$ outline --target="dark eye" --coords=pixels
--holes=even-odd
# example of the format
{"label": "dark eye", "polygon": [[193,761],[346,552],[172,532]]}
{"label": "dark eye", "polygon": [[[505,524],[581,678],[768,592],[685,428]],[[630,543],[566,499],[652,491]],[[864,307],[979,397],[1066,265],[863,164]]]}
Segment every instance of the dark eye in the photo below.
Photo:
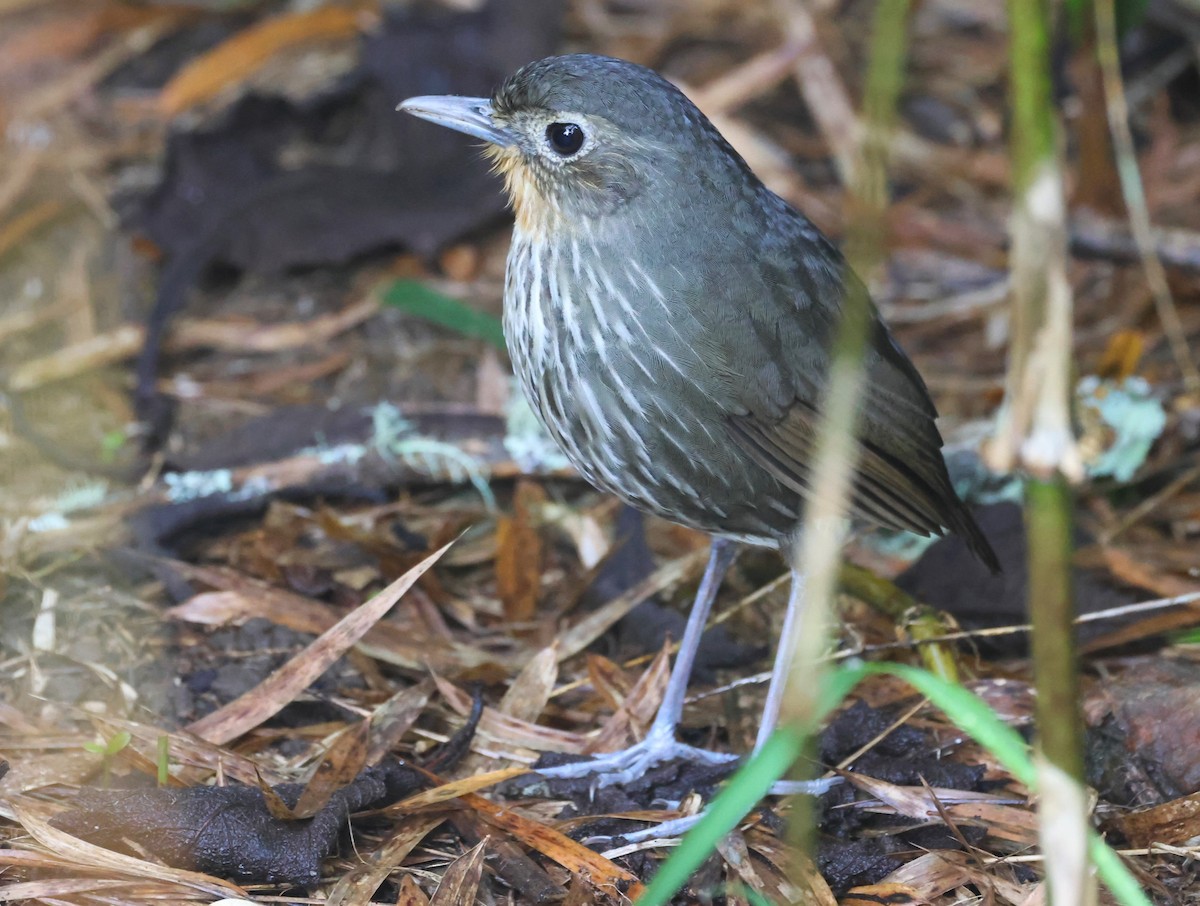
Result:
{"label": "dark eye", "polygon": [[555,122],[547,126],[546,133],[547,139],[552,149],[561,156],[568,157],[578,152],[583,145],[585,138],[584,130],[576,123],[567,123]]}

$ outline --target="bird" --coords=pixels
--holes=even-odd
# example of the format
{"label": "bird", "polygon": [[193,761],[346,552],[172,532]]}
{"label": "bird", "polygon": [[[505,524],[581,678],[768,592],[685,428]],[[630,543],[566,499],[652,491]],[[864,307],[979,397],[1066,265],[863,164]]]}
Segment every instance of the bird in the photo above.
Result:
{"label": "bird", "polygon": [[[702,112],[673,84],[649,68],[612,57],[569,53],[529,63],[501,82],[489,97],[423,96],[404,100],[397,109],[478,139],[502,179],[515,216],[504,285],[503,328],[517,381],[542,424],[585,480],[636,508],[711,535],[711,549],[659,710],[644,738],[625,750],[538,771],[556,777],[594,777],[599,786],[627,782],[674,758],[716,764],[736,757],[682,744],[676,735],[700,636],[724,575],[741,543],[794,551],[810,485],[820,408],[841,311],[850,293],[867,293],[834,243],[797,209],[766,187]],[[866,523],[931,536],[954,532],[995,573],[997,556],[952,486],[941,451],[936,409],[918,372],[871,304],[850,516]],[[754,750],[761,748],[777,723],[791,657],[787,644],[779,644]],[[794,561],[785,628],[801,607],[803,577]]]}

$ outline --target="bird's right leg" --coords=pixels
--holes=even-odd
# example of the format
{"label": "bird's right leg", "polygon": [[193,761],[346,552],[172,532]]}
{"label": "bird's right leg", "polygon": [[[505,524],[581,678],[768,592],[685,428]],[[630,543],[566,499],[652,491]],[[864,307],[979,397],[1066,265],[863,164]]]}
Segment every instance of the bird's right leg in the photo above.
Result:
{"label": "bird's right leg", "polygon": [[[757,755],[777,728],[784,697],[798,641],[797,627],[806,603],[804,574],[794,564],[791,570],[791,588],[775,660],[755,744],[751,756]],[[832,785],[839,782],[835,779],[801,781],[779,780],[770,790],[770,795],[821,795]]]}
{"label": "bird's right leg", "polygon": [[728,540],[714,537],[707,567],[689,616],[662,703],[645,738],[629,748],[616,752],[599,754],[588,760],[539,769],[536,773],[549,778],[577,778],[595,775],[599,786],[627,783],[642,776],[656,764],[682,759],[714,765],[735,760],[738,756],[692,747],[676,741],[676,732],[681,719],[687,688],[702,634],[721,582],[736,553],[736,545]]}
{"label": "bird's right leg", "polygon": [[[757,738],[752,755],[759,752],[777,727],[785,689],[796,647],[796,627],[805,604],[805,585],[803,573],[793,566],[791,588],[785,617]],[[708,807],[700,813],[659,823],[643,830],[622,834],[623,840],[632,844],[663,838],[680,837],[708,814]],[[781,780],[772,785],[767,795],[822,795],[832,786],[842,782],[838,777],[805,781]]]}

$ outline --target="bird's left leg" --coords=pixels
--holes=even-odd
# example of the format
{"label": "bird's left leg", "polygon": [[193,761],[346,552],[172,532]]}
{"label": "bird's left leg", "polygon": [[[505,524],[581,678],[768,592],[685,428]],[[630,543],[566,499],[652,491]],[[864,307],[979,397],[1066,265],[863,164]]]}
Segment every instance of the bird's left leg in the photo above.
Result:
{"label": "bird's left leg", "polygon": [[[751,757],[758,754],[777,727],[798,638],[796,628],[805,605],[805,577],[794,565],[791,571],[791,585],[786,612],[758,731]],[[779,781],[769,790],[771,795],[785,795],[798,794],[821,795],[839,780],[827,780]]]}
{"label": "bird's left leg", "polygon": [[[759,752],[776,729],[797,640],[795,630],[804,606],[804,575],[793,567],[790,594],[767,695],[752,756]],[[664,822],[645,829],[621,835],[629,844],[636,844],[647,840],[680,836],[701,820],[707,813],[707,808],[698,814]],[[769,789],[769,795],[821,795],[834,785],[841,782],[840,778],[806,781],[779,780]]]}
{"label": "bird's left leg", "polygon": [[795,629],[805,602],[805,584],[804,575],[793,567],[788,602],[766,697],[752,754],[758,754],[777,726],[797,641]]}
{"label": "bird's left leg", "polygon": [[736,553],[735,543],[714,537],[707,566],[690,613],[662,703],[645,738],[629,748],[616,752],[599,754],[588,760],[537,770],[538,774],[552,778],[575,778],[596,775],[598,786],[627,783],[642,776],[656,764],[681,759],[712,764],[735,760],[737,756],[692,747],[676,741],[676,732],[681,719],[688,684],[703,631],[721,582]]}

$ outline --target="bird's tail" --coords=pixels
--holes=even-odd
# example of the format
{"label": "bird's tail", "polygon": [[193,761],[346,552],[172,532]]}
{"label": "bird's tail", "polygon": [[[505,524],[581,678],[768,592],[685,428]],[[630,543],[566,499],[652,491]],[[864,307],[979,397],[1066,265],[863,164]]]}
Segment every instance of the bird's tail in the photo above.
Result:
{"label": "bird's tail", "polygon": [[994,575],[1002,571],[998,556],[965,504],[955,497],[951,512],[947,513],[947,527],[960,537],[971,551],[990,571]]}

